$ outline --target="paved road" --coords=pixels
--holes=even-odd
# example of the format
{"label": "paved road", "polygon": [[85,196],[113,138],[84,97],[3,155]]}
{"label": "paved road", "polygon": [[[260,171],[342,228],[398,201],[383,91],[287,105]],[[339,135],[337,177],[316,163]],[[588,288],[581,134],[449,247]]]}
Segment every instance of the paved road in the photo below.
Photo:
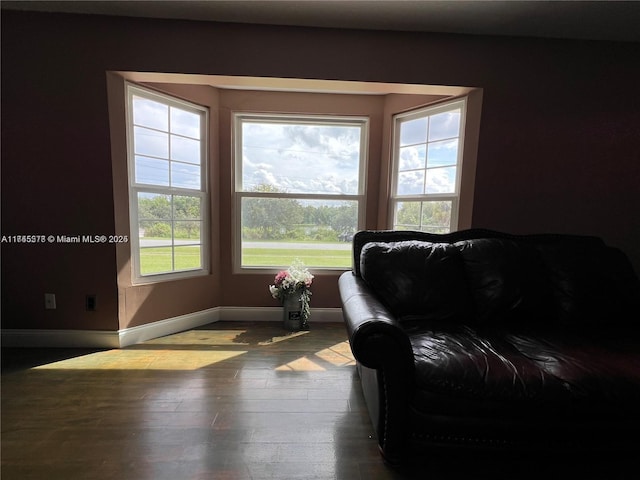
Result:
{"label": "paved road", "polygon": [[[283,249],[313,249],[336,250],[350,250],[351,246],[351,242],[337,243],[310,243],[272,242],[244,242],[243,245],[246,248],[260,248]],[[140,247],[167,246],[171,246],[170,240],[154,239],[146,239],[142,238],[140,241]],[[193,240],[185,240],[175,239],[175,245],[188,245],[193,244]]]}
{"label": "paved road", "polygon": [[[167,246],[171,246],[171,242],[170,239],[150,239],[140,238],[140,247],[154,247]],[[193,240],[185,240],[175,239],[175,245],[193,245],[195,241]]]}

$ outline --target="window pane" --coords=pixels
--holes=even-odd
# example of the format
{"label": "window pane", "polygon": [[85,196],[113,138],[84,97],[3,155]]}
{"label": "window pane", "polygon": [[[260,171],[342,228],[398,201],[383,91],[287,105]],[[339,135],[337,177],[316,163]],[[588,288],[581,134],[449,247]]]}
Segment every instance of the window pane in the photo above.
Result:
{"label": "window pane", "polygon": [[135,183],[169,186],[169,162],[165,160],[151,158],[137,155],[135,158]]}
{"label": "window pane", "polygon": [[458,137],[460,129],[460,117],[461,113],[460,109],[450,111],[434,115],[430,117],[429,128],[429,141],[433,141],[448,138]]}
{"label": "window pane", "polygon": [[427,166],[431,168],[441,166],[456,165],[458,156],[458,139],[449,140],[430,143],[428,149]]}
{"label": "window pane", "polygon": [[133,96],[133,124],[165,131],[168,131],[168,109],[167,105],[151,100],[140,97]]}
{"label": "window pane", "polygon": [[400,171],[425,168],[426,154],[426,145],[417,145],[415,146],[404,147],[400,149],[400,154],[399,169]]}
{"label": "window pane", "polygon": [[396,219],[394,227],[395,229],[414,230],[418,230],[420,225],[420,202],[398,202],[396,207],[395,218]]}
{"label": "window pane", "polygon": [[201,221],[176,221],[174,224],[174,229],[175,243],[180,244],[182,240],[188,240],[188,243],[192,244],[200,242]]}
{"label": "window pane", "polygon": [[147,247],[170,246],[173,244],[172,235],[172,225],[170,221],[139,221],[139,239],[141,247]]}
{"label": "window pane", "polygon": [[195,190],[200,190],[201,186],[201,179],[200,174],[201,170],[199,166],[182,163],[171,162],[171,186],[182,188],[194,189]]}
{"label": "window pane", "polygon": [[189,246],[176,246],[174,250],[174,259],[175,263],[174,268],[178,270],[197,269],[201,268],[201,245],[191,245]]}
{"label": "window pane", "polygon": [[177,195],[173,197],[174,207],[174,219],[197,220],[201,220],[201,205],[200,198],[188,196],[179,196]]}
{"label": "window pane", "polygon": [[400,125],[400,145],[402,146],[420,143],[425,143],[427,139],[427,117],[403,122]]}
{"label": "window pane", "polygon": [[430,194],[435,193],[452,193],[455,191],[456,167],[446,167],[427,170],[426,189],[426,193]]}
{"label": "window pane", "polygon": [[171,134],[171,159],[199,165],[201,153],[200,146],[200,141],[177,136]]}
{"label": "window pane", "polygon": [[451,215],[452,201],[426,201],[424,202],[398,202],[395,213],[395,221],[394,228],[400,230],[418,230],[433,233],[449,233],[451,226]]}
{"label": "window pane", "polygon": [[151,248],[140,248],[140,266],[141,274],[144,275],[171,272],[173,268],[172,253],[172,247],[153,247]]}
{"label": "window pane", "polygon": [[314,125],[242,121],[242,191],[258,191],[265,186],[273,187],[277,191],[292,193],[355,194],[359,192],[359,171],[361,127],[329,124]]}
{"label": "window pane", "polygon": [[144,193],[140,192],[138,195],[138,220],[169,220],[172,218],[171,195]]}
{"label": "window pane", "polygon": [[190,112],[174,107],[170,107],[171,123],[171,133],[187,136],[196,139],[200,139],[201,126],[200,125],[200,115],[195,113]]}
{"label": "window pane", "polygon": [[301,259],[307,266],[324,267],[347,268],[351,266],[351,241],[357,228],[358,210],[358,201],[335,201],[274,198],[242,198],[242,266],[288,266],[296,258]]}
{"label": "window pane", "polygon": [[423,202],[422,207],[421,230],[432,233],[447,233],[450,231],[451,215],[451,201],[432,201],[430,202]]}
{"label": "window pane", "polygon": [[168,136],[167,134],[141,127],[134,127],[134,144],[135,154],[145,155],[163,158],[168,158]]}
{"label": "window pane", "polygon": [[425,174],[425,170],[416,170],[418,171],[403,172],[399,173],[398,176],[397,195],[412,195],[424,193]]}

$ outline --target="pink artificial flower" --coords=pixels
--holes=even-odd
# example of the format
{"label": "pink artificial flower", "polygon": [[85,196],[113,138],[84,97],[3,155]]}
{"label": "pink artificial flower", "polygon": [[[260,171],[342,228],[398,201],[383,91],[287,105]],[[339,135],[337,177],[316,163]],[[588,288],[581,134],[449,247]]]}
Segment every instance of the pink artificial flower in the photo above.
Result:
{"label": "pink artificial flower", "polygon": [[287,278],[287,271],[280,271],[275,277],[274,283],[277,286],[281,285],[283,281]]}

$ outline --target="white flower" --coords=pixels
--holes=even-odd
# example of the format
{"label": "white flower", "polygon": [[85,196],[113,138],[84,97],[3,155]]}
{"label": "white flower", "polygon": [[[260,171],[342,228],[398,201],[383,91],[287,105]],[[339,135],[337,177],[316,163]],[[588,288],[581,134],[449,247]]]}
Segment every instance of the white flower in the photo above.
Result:
{"label": "white flower", "polygon": [[288,269],[279,272],[275,277],[274,284],[269,286],[269,290],[273,298],[281,298],[285,295],[299,289],[306,291],[311,285],[314,277],[308,270],[300,260],[296,259]]}

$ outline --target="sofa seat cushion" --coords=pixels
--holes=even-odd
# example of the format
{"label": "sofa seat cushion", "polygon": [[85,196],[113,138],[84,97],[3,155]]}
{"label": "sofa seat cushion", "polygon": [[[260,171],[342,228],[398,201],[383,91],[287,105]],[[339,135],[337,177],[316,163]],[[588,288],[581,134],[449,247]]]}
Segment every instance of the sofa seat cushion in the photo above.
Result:
{"label": "sofa seat cushion", "polygon": [[505,346],[501,340],[478,334],[476,330],[468,326],[462,326],[457,329],[439,329],[410,334],[410,339],[415,361],[416,397],[413,402],[418,408],[427,412],[449,415],[476,416],[495,415],[526,414],[529,410],[540,409],[550,402],[569,401],[562,385],[555,377],[547,373],[519,352]]}
{"label": "sofa seat cushion", "polygon": [[487,333],[468,327],[413,332],[410,336],[416,367],[416,387],[412,403],[413,408],[424,414],[452,415],[466,417],[535,418],[564,418],[587,414],[630,415],[637,417],[637,406],[640,402],[640,357],[637,341],[635,347],[614,349],[598,346],[586,339],[568,341],[556,331],[537,334],[499,332]]}
{"label": "sofa seat cushion", "polygon": [[637,411],[640,404],[640,343],[636,331],[617,329],[618,339],[613,338],[611,330],[600,336],[594,331],[585,331],[585,335],[504,334],[504,341],[533,363],[545,373],[559,380],[571,398],[571,406],[576,411],[608,411],[612,408]]}

